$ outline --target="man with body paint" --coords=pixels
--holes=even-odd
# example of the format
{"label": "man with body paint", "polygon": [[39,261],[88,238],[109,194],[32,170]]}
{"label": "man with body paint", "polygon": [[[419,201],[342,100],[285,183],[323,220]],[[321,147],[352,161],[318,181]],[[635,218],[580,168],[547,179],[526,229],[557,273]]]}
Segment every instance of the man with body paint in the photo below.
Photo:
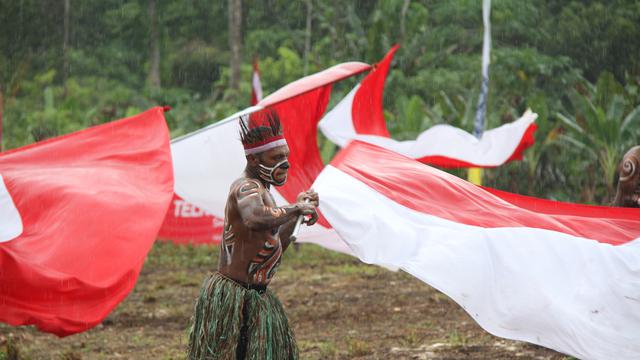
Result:
{"label": "man with body paint", "polygon": [[298,352],[294,336],[280,302],[267,288],[277,269],[283,253],[289,245],[292,233],[298,216],[304,216],[306,225],[313,225],[318,217],[316,209],[319,203],[318,194],[312,190],[300,193],[295,204],[277,206],[269,190],[271,186],[281,186],[286,182],[289,166],[288,159],[289,151],[277,113],[269,109],[240,118],[240,135],[245,151],[247,164],[243,175],[232,183],[226,205],[224,230],[220,247],[220,258],[218,271],[205,279],[196,306],[193,322],[189,336],[189,359],[298,359]]}

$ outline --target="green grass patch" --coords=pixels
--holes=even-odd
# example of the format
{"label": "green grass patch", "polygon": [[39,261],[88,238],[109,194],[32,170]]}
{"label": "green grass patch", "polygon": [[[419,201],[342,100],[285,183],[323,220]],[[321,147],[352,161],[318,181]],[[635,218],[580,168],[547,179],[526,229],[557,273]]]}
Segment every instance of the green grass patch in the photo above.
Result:
{"label": "green grass patch", "polygon": [[168,242],[161,242],[157,241],[147,256],[145,263],[145,267],[156,268],[181,268],[208,267],[213,266],[212,268],[217,267],[219,249],[218,245],[178,245]]}
{"label": "green grass patch", "polygon": [[451,347],[466,347],[468,343],[468,338],[463,335],[456,330],[454,330],[449,333],[448,337],[447,342]]}

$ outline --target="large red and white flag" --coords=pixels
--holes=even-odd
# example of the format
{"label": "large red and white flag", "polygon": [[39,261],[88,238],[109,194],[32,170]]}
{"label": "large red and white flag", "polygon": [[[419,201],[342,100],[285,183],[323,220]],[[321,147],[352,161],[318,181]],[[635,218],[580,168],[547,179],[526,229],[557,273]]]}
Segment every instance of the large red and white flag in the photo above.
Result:
{"label": "large red and white flag", "polygon": [[324,135],[337,145],[343,147],[354,139],[374,144],[394,151],[428,164],[449,168],[466,167],[497,167],[509,161],[522,159],[523,152],[534,143],[535,121],[537,114],[528,111],[518,120],[484,132],[483,136],[479,139],[464,130],[445,124],[436,125],[421,133],[415,140],[405,141],[397,141],[391,138],[386,126],[383,110],[383,93],[384,85],[391,61],[399,46],[394,46],[380,63],[337,105],[323,118],[319,125]]}
{"label": "large red and white flag", "polygon": [[100,322],[133,288],[145,258],[155,239],[173,194],[173,180],[168,130],[161,107],[155,107],[139,115],[105,124],[10,151],[0,153],[0,305],[0,321],[13,325],[35,325],[41,330],[63,336],[87,330]]}
{"label": "large red and white flag", "polygon": [[640,210],[582,205],[543,200],[479,187],[454,176],[377,146],[356,141],[338,154],[319,176],[313,186],[321,197],[320,210],[339,235],[364,262],[397,266],[448,295],[462,306],[484,329],[497,336],[531,342],[584,359],[637,359],[640,352]]}
{"label": "large red and white flag", "polygon": [[[225,119],[192,133],[173,140],[171,147],[173,157],[176,194],[186,201],[197,206],[218,218],[224,218],[224,210],[231,183],[240,176],[246,165],[244,150],[240,141],[238,119],[241,115],[248,114],[269,107],[275,109],[279,114],[290,151],[289,161],[291,165],[286,185],[271,189],[275,199],[279,204],[294,202],[298,193],[308,189],[324,166],[318,150],[317,139],[317,124],[324,113],[329,99],[332,83],[370,69],[369,64],[351,62],[337,65],[289,84],[265,98],[255,106],[248,108]],[[339,251],[348,251],[346,245],[339,239],[322,218],[318,225],[307,228],[298,241],[314,242],[331,249]]]}

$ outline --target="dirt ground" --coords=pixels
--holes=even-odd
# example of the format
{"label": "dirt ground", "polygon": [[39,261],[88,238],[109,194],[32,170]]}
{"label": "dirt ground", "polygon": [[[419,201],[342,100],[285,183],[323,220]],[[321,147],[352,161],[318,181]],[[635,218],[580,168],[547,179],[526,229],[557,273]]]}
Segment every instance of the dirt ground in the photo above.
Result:
{"label": "dirt ground", "polygon": [[[562,354],[530,344],[497,338],[484,331],[455,303],[443,294],[403,272],[392,272],[380,267],[363,264],[356,259],[310,245],[301,245],[297,251],[288,251],[271,288],[280,298],[295,330],[302,359],[571,359]],[[60,339],[52,335],[41,333],[31,327],[14,328],[0,323],[0,359],[54,359],[59,360],[92,359],[184,359],[187,329],[195,300],[202,280],[216,265],[219,250],[214,246],[194,247],[157,243],[149,255],[134,291],[98,326],[90,331]]]}

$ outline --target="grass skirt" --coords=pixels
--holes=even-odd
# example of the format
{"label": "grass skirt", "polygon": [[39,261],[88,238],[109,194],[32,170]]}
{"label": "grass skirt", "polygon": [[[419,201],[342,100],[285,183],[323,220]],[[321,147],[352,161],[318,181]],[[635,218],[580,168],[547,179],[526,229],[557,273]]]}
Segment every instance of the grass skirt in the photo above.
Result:
{"label": "grass skirt", "polygon": [[269,290],[262,292],[246,288],[240,284],[218,273],[214,273],[205,279],[195,308],[192,325],[189,332],[189,340],[188,359],[195,360],[231,359],[280,360],[298,359],[298,352],[294,336],[280,302]]}

